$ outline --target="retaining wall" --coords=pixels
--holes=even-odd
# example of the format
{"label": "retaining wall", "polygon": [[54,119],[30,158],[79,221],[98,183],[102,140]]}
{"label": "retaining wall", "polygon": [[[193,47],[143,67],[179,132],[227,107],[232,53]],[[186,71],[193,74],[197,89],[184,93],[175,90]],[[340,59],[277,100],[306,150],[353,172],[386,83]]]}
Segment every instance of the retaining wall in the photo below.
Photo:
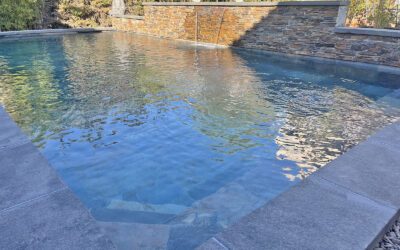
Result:
{"label": "retaining wall", "polygon": [[352,34],[351,32],[337,33],[335,28],[339,10],[344,4],[336,1],[310,2],[255,3],[144,3],[144,17],[126,16],[113,17],[113,26],[119,30],[128,31],[161,37],[227,45],[278,52],[335,59],[381,64],[400,67],[400,37],[385,36],[366,34]]}

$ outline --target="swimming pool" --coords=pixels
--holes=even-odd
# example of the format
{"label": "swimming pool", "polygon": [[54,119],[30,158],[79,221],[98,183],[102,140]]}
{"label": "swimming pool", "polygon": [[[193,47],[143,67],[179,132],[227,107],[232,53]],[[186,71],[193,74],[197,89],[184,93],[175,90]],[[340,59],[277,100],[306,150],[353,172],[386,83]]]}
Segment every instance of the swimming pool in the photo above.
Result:
{"label": "swimming pool", "polygon": [[109,33],[59,36],[0,42],[0,102],[40,150],[120,248],[146,248],[191,249],[252,211],[264,204],[370,135],[375,131],[400,117],[400,83],[398,76],[346,66],[339,66],[268,55],[252,51],[213,48],[116,32]]}

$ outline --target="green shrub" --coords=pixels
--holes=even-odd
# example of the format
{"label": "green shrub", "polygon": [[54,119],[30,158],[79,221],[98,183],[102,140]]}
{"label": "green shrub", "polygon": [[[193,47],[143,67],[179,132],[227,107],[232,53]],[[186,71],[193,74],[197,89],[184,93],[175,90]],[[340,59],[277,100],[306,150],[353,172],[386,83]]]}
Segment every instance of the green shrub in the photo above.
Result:
{"label": "green shrub", "polygon": [[395,0],[351,0],[349,5],[348,20],[351,26],[365,27],[384,28],[395,28],[397,25],[396,12],[397,8]]}
{"label": "green shrub", "polygon": [[0,30],[5,31],[14,30],[31,29],[36,27],[40,24],[41,16],[42,0],[0,0]]}
{"label": "green shrub", "polygon": [[59,0],[58,5],[57,11],[59,18],[60,22],[64,25],[70,27],[86,27],[107,26],[111,26],[111,21],[108,15],[112,4],[112,0]]}
{"label": "green shrub", "polygon": [[91,4],[94,6],[98,7],[99,8],[110,7],[112,4],[112,0],[92,0]]}
{"label": "green shrub", "polygon": [[394,26],[396,17],[394,12],[390,10],[394,9],[394,2],[392,1],[379,0],[376,7],[372,17],[373,19],[374,27],[377,28],[390,28]]}

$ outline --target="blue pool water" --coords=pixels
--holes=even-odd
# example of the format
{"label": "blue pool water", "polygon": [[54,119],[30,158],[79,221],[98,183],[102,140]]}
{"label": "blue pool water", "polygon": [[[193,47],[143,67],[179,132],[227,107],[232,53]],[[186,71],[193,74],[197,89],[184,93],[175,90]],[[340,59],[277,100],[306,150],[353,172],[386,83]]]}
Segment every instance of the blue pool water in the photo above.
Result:
{"label": "blue pool water", "polygon": [[93,216],[121,249],[192,249],[247,214],[264,204],[370,135],[375,131],[400,117],[400,83],[398,76],[344,66],[338,66],[267,55],[245,50],[219,49],[116,32],[111,33],[59,36],[0,42],[0,102],[28,135],[75,193],[90,210]]}

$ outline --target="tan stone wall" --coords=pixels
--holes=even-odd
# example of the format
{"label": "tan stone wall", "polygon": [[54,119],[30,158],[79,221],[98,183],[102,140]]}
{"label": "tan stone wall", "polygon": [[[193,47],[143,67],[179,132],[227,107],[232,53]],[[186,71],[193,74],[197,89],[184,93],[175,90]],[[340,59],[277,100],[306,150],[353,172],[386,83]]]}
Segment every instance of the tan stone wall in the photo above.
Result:
{"label": "tan stone wall", "polygon": [[208,5],[198,6],[169,6],[145,5],[144,10],[144,20],[139,20],[120,18],[113,18],[113,26],[120,30],[129,31],[161,37],[196,41],[203,42],[286,53],[362,62],[381,64],[400,67],[400,38],[394,38],[362,35],[338,34],[334,33],[339,6],[212,6]]}
{"label": "tan stone wall", "polygon": [[113,26],[119,30],[130,31],[162,37],[177,39],[192,40],[196,40],[196,19],[197,21],[197,41],[225,45],[232,45],[236,41],[264,17],[274,10],[277,6],[267,7],[234,7],[212,6],[144,6],[144,20],[140,20],[117,18],[113,18]]}

